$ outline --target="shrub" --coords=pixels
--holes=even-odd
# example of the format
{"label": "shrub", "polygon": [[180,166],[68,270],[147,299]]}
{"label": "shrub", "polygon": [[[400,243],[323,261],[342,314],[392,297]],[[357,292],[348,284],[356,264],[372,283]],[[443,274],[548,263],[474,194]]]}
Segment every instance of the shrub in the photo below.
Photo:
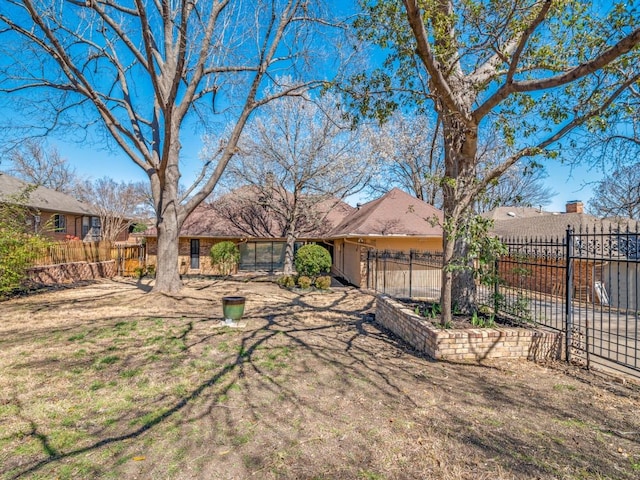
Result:
{"label": "shrub", "polygon": [[299,275],[306,276],[313,278],[317,277],[320,273],[328,273],[331,267],[331,257],[328,251],[319,245],[315,244],[303,245],[297,252],[294,263],[297,271]]}
{"label": "shrub", "polygon": [[331,277],[329,276],[321,276],[316,279],[315,284],[316,288],[320,289],[321,290],[326,290],[330,288],[331,284]]}
{"label": "shrub", "polygon": [[147,274],[151,277],[155,277],[156,271],[156,266],[153,264],[148,264],[146,270]]}
{"label": "shrub", "polygon": [[0,205],[0,297],[7,295],[20,288],[27,278],[27,270],[41,253],[45,253],[47,248],[51,243],[39,235],[33,233],[31,229],[32,213],[23,205],[27,200],[32,188],[29,188],[17,195],[6,197]]}
{"label": "shrub", "polygon": [[214,244],[210,250],[210,254],[212,266],[217,267],[222,275],[229,275],[234,269],[240,258],[240,254],[238,246],[230,241],[225,241]]}
{"label": "shrub", "polygon": [[146,272],[146,268],[143,266],[138,266],[134,268],[134,273],[136,277],[136,278],[141,279],[145,276]]}
{"label": "shrub", "polygon": [[303,289],[307,289],[311,287],[312,281],[308,276],[299,276],[297,282],[298,286]]}
{"label": "shrub", "polygon": [[282,286],[286,288],[293,288],[295,285],[295,280],[292,276],[288,275],[286,275],[279,278],[278,277],[277,283]]}

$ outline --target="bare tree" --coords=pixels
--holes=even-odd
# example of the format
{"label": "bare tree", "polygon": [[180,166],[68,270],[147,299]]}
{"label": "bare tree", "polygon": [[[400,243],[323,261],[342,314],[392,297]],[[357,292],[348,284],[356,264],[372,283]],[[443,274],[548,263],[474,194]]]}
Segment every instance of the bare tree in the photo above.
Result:
{"label": "bare tree", "polygon": [[6,171],[30,184],[42,186],[58,191],[69,194],[73,193],[75,185],[78,180],[75,169],[59,153],[55,147],[47,147],[44,142],[31,139],[27,139],[21,143],[20,147],[13,150],[10,155],[11,166]]}
{"label": "bare tree", "polygon": [[97,214],[100,220],[100,232],[103,240],[116,241],[121,234],[129,229],[134,222],[142,217],[145,199],[143,190],[140,183],[130,182],[118,182],[106,177],[92,181],[86,181],[78,186],[77,195],[85,202],[91,206],[91,210]]}
{"label": "bare tree", "polygon": [[378,127],[369,127],[367,136],[369,140],[372,165],[377,166],[377,175],[372,179],[371,188],[375,193],[386,193],[393,186],[397,186],[412,194],[418,198],[439,208],[442,206],[442,193],[441,182],[444,172],[442,143],[437,130],[428,116],[421,114],[410,115],[397,111],[390,119]]}
{"label": "bare tree", "polygon": [[487,186],[486,191],[479,194],[476,199],[475,206],[475,211],[479,213],[488,211],[501,206],[542,207],[548,205],[555,194],[551,188],[545,186],[544,180],[548,175],[542,168],[532,167],[528,168],[519,164],[515,164],[502,175]]}
{"label": "bare tree", "polygon": [[604,217],[624,217],[636,220],[640,220],[640,162],[633,165],[620,167],[605,177],[599,182],[594,190],[596,194],[589,202],[589,212],[597,216]]}
{"label": "bare tree", "polygon": [[[100,125],[107,141],[115,144],[148,175],[155,209],[158,247],[157,277],[154,292],[175,292],[182,288],[178,267],[178,235],[184,220],[195,207],[210,195],[235,152],[242,130],[252,113],[275,98],[298,94],[324,81],[319,71],[332,71],[337,54],[331,48],[332,24],[321,3],[301,0],[258,0],[251,2],[223,0],[200,1],[186,0],[5,0],[0,10],[1,54],[0,91],[9,93],[12,103],[37,123],[27,125],[35,134],[46,135],[52,128],[71,127],[68,131],[78,132],[94,124]],[[194,185],[187,188],[187,196],[179,196],[179,182],[182,174],[181,145],[192,131],[187,125],[226,134],[215,157],[206,159]],[[289,72],[290,80],[273,90],[275,73]],[[311,59],[310,48],[323,44],[326,57],[317,50]]]}
{"label": "bare tree", "polygon": [[254,217],[253,223],[271,229],[271,233],[286,238],[284,270],[287,274],[293,271],[294,242],[303,234],[322,231],[328,214],[347,196],[358,192],[366,185],[370,168],[361,150],[360,134],[342,120],[343,112],[335,107],[336,100],[328,96],[313,102],[301,97],[289,97],[273,102],[257,117],[247,130],[240,145],[240,152],[228,170],[230,182],[237,185],[250,185],[248,202],[258,205],[250,211]]}
{"label": "bare tree", "polygon": [[[606,120],[606,113],[617,106],[640,77],[637,46],[640,42],[636,2],[605,7],[597,3],[552,0],[499,2],[473,2],[453,0],[403,0],[403,9],[393,0],[362,1],[367,13],[356,21],[362,37],[384,45],[389,55],[382,70],[369,75],[356,77],[353,92],[361,112],[375,108],[376,117],[402,103],[414,106],[431,101],[442,125],[445,169],[443,183],[445,222],[443,279],[441,297],[444,322],[451,320],[453,302],[463,311],[474,308],[475,289],[467,255],[471,233],[466,227],[476,197],[517,162],[542,154],[557,156],[562,153],[558,144],[577,128]],[[479,172],[478,140],[491,128],[500,133],[506,145],[514,151],[489,170]],[[374,95],[396,93],[386,102],[373,99]]]}

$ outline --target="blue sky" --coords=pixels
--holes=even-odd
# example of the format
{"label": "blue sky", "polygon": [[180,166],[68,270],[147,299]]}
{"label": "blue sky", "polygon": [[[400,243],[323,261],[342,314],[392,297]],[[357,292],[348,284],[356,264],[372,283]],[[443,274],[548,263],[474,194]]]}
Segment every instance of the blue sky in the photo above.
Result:
{"label": "blue sky", "polygon": [[[96,179],[105,176],[118,181],[143,181],[147,180],[146,174],[123,154],[117,150],[111,152],[95,147],[81,145],[53,140],[51,144],[56,146],[61,155],[69,161],[76,169],[79,175]],[[590,167],[586,165],[576,166],[562,165],[558,162],[548,161],[545,168],[549,175],[544,182],[557,194],[552,198],[552,203],[544,208],[551,211],[564,211],[566,202],[572,200],[581,200],[586,203],[593,197],[593,184],[602,178],[602,172],[596,167]],[[197,137],[192,137],[192,144],[186,143],[183,147],[183,157],[187,164],[195,164],[199,162],[198,156],[201,143]],[[186,181],[190,178],[188,170],[184,169],[183,174]],[[355,198],[351,201],[355,204],[360,200]]]}

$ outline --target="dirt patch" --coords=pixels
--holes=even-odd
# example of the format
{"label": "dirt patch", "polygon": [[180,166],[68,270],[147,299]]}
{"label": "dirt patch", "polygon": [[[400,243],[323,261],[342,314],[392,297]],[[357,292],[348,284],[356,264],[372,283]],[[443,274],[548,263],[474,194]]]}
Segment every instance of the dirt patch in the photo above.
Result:
{"label": "dirt patch", "polygon": [[[625,384],[564,365],[539,365],[525,361],[496,361],[475,365],[437,363],[415,353],[405,344],[373,323],[374,298],[353,288],[334,288],[332,292],[301,294],[284,290],[270,282],[191,279],[180,295],[168,297],[149,294],[148,282],[108,281],[13,299],[0,304],[0,477],[9,478],[397,479],[638,478],[640,469],[640,390],[633,384]],[[244,328],[223,328],[221,298],[229,295],[247,296]]]}
{"label": "dirt patch", "polygon": [[441,309],[439,303],[426,301],[418,301],[411,299],[399,298],[397,301],[427,321],[436,328],[455,329],[465,329],[503,327],[534,328],[534,323],[524,321],[520,322],[513,319],[484,312],[478,312],[474,315],[456,313],[454,312],[452,320],[443,326],[442,322]]}

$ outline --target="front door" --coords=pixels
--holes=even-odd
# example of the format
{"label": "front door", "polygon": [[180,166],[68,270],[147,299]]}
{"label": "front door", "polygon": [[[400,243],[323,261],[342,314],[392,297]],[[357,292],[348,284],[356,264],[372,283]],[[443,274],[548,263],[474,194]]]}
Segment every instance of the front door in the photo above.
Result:
{"label": "front door", "polygon": [[200,244],[199,239],[191,239],[190,250],[190,269],[199,269],[200,251]]}

